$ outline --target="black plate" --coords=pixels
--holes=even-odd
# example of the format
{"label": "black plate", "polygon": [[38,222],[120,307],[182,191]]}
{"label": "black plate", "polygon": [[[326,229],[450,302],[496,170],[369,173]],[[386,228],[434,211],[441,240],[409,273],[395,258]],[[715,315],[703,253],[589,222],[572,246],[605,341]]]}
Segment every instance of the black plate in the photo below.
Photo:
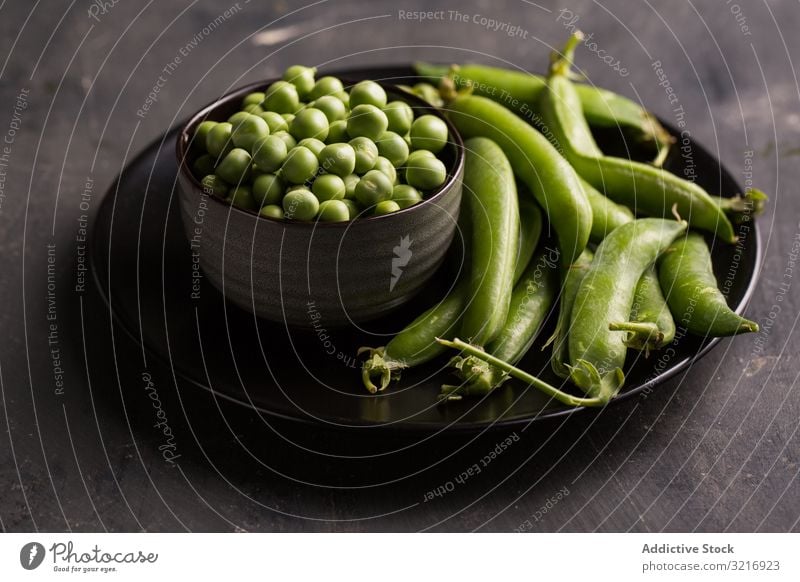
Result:
{"label": "black plate", "polygon": [[[97,216],[92,236],[91,259],[96,282],[120,326],[189,383],[269,415],[295,420],[353,428],[376,427],[433,431],[444,429],[485,429],[575,413],[581,409],[570,409],[549,401],[538,392],[512,381],[486,398],[436,405],[440,384],[453,381],[444,370],[447,357],[404,373],[402,381],[384,394],[371,396],[362,388],[355,350],[361,345],[379,346],[442,293],[444,278],[433,282],[421,296],[385,319],[365,325],[361,331],[324,330],[320,333],[298,331],[260,320],[225,301],[213,287],[201,280],[200,299],[192,299],[192,256],[180,224],[176,187],[175,130],[158,140],[127,165],[105,197]],[[685,369],[718,342],[685,336],[670,347],[646,359],[630,351],[626,386],[614,403],[654,387]],[[741,312],[753,289],[759,261],[759,236],[753,224],[738,246],[714,244],[713,251],[715,273],[726,276],[734,259],[739,262],[726,286],[730,304]],[[732,176],[703,148],[692,141],[693,163],[698,182],[709,190],[729,197],[740,190]],[[409,84],[414,82],[410,68],[397,67],[347,71],[348,79],[371,78]],[[520,364],[526,369],[557,385],[561,384],[549,371],[549,350],[541,352],[541,338]],[[614,150],[620,148],[621,137],[612,133],[598,135],[602,147]],[[681,175],[681,155],[671,155],[667,168]]]}

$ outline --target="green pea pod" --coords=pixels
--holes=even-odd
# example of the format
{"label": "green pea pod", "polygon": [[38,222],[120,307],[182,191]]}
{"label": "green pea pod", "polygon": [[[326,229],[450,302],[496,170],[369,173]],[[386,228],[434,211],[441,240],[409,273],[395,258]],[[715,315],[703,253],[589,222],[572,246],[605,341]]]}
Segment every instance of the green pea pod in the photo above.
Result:
{"label": "green pea pod", "polygon": [[[525,72],[474,64],[455,66],[435,65],[421,62],[414,65],[418,75],[437,81],[448,76],[460,87],[471,87],[476,94],[492,99],[516,111],[525,117],[535,121],[534,116],[539,115],[538,100],[547,83],[544,77]],[[616,93],[587,84],[575,84],[582,111],[591,126],[602,128],[620,128],[642,143],[654,145],[658,153],[656,160],[664,159],[674,139],[658,122],[654,116],[645,110],[637,103]]]}
{"label": "green pea pod", "polygon": [[631,312],[636,286],[645,271],[672,242],[677,236],[686,231],[687,222],[652,218],[636,219],[619,227],[610,233],[597,248],[594,258],[578,290],[570,318],[569,340],[570,379],[589,396],[614,395],[624,384],[623,368],[627,349],[624,333],[609,330],[609,323],[627,320]]}
{"label": "green pea pod", "polygon": [[[503,327],[499,334],[485,349],[498,358],[515,365],[529,349],[536,337],[551,308],[558,291],[559,282],[557,272],[559,257],[558,250],[546,247],[536,253],[527,266],[522,277],[514,288],[509,311]],[[468,356],[464,357],[455,356],[450,363],[456,374],[463,382],[458,385],[442,385],[442,397],[447,400],[455,400],[467,395],[474,396],[487,394],[505,382],[509,377],[506,372],[477,358]]]}
{"label": "green pea pod", "polygon": [[624,331],[628,332],[624,340],[626,346],[645,352],[646,357],[651,350],[655,350],[671,343],[675,339],[676,328],[674,320],[661,290],[654,264],[644,272],[637,285],[629,321],[613,322],[609,326],[612,331]]}
{"label": "green pea pod", "polygon": [[479,136],[488,137],[500,146],[508,158],[515,174],[528,186],[543,209],[556,232],[561,253],[562,264],[571,264],[585,248],[589,238],[592,222],[592,210],[575,171],[542,134],[503,106],[483,97],[463,94],[454,97],[446,106],[447,114],[463,137],[468,138]]}
{"label": "green pea pod", "polygon": [[562,378],[569,378],[569,369],[567,365],[569,361],[568,342],[570,319],[576,295],[583,279],[587,273],[594,255],[591,250],[586,249],[573,264],[567,268],[563,280],[560,298],[559,313],[555,330],[552,336],[548,339],[543,348],[553,344],[551,363],[551,367],[555,374]]}
{"label": "green pea pod", "polygon": [[571,36],[562,54],[554,54],[550,70],[549,82],[540,99],[543,119],[549,130],[548,135],[581,176],[593,186],[604,191],[612,200],[626,205],[635,211],[658,217],[668,216],[674,207],[681,216],[687,217],[691,226],[714,233],[727,242],[735,242],[737,238],[730,220],[703,188],[660,168],[626,159],[600,155],[585,119],[575,105],[578,100],[574,85],[568,76],[575,48],[582,36],[577,33]]}
{"label": "green pea pod", "polygon": [[719,289],[713,271],[710,252],[706,243],[702,236],[696,233],[690,233],[684,238],[673,243],[659,261],[658,271],[661,288],[667,298],[667,302],[675,320],[692,334],[705,337],[719,337],[759,331],[758,324],[742,317],[729,308],[725,298]]}
{"label": "green pea pod", "polygon": [[[518,250],[516,264],[514,274],[514,285],[519,281],[532,257],[538,243],[542,229],[542,213],[537,204],[532,197],[523,195],[518,200],[520,219]],[[518,184],[518,192],[520,187]]]}
{"label": "green pea pod", "polygon": [[631,210],[627,207],[616,203],[607,197],[582,179],[581,180],[582,185],[592,210],[592,214],[593,218],[590,239],[593,242],[598,243],[603,240],[607,234],[619,226],[633,220],[634,216]]}
{"label": "green pea pod", "polygon": [[[375,348],[363,347],[358,350],[358,354],[367,353],[369,357],[362,363],[362,380],[366,388],[372,393],[386,389],[393,380],[399,380],[401,371],[406,368],[420,365],[429,361],[442,354],[446,350],[435,340],[440,337],[453,337],[457,331],[468,293],[468,285],[465,278],[456,285],[444,299],[420,315],[400,332],[384,347]],[[372,380],[375,376],[381,380],[377,387]]]}
{"label": "green pea pod", "polygon": [[462,319],[461,334],[477,345],[484,345],[495,337],[505,322],[513,289],[513,275],[517,258],[520,219],[516,186],[512,169],[502,149],[491,140],[483,137],[475,137],[465,141],[465,167],[463,181],[463,198],[464,210],[468,213],[472,231],[470,275],[470,297]]}

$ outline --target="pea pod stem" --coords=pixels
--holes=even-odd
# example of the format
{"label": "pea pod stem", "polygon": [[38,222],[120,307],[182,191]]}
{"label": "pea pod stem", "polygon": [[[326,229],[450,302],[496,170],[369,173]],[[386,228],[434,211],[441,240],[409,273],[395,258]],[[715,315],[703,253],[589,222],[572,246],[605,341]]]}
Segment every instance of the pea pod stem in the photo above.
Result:
{"label": "pea pod stem", "polygon": [[[522,276],[533,255],[541,235],[542,227],[542,213],[537,204],[530,195],[523,192],[519,199],[519,211],[520,215],[519,236],[517,259],[513,278],[515,286]],[[522,186],[518,186],[518,191]]]}
{"label": "pea pod stem", "polygon": [[639,322],[629,321],[627,322],[613,322],[609,324],[609,329],[613,331],[628,331],[653,335],[659,335],[663,337],[663,335],[656,324],[651,322]]}
{"label": "pea pod stem", "polygon": [[582,186],[592,210],[593,219],[590,234],[590,240],[598,244],[609,233],[621,225],[633,220],[634,216],[631,210],[626,206],[618,204],[613,201],[600,192],[581,178],[581,182]]}
{"label": "pea pod stem", "polygon": [[[425,363],[445,352],[442,346],[435,341],[436,337],[453,335],[457,332],[467,295],[467,286],[462,279],[444,299],[420,315],[392,339],[386,346],[375,348],[363,347],[358,350],[357,355],[367,354],[368,358],[362,364],[362,382],[369,392],[374,393],[385,390],[392,382],[399,379],[402,371],[407,368]],[[378,384],[373,383],[375,378],[380,379]]]}
{"label": "pea pod stem", "polygon": [[[501,359],[494,356],[475,346],[456,338],[451,341],[437,338],[438,342],[444,346],[458,350],[467,355],[479,359],[513,377],[541,391],[551,397],[568,406],[579,407],[598,407],[607,404],[611,397],[610,393],[601,396],[586,398],[573,396],[516,367]],[[447,387],[451,389],[455,387]]]}
{"label": "pea pod stem", "polygon": [[570,377],[574,383],[590,395],[614,389],[615,382],[624,381],[622,373],[627,351],[624,338],[620,333],[609,329],[609,323],[625,322],[630,316],[638,283],[644,273],[676,238],[687,230],[687,223],[666,219],[642,218],[621,226],[608,235],[599,246],[576,295],[570,319],[569,337]]}

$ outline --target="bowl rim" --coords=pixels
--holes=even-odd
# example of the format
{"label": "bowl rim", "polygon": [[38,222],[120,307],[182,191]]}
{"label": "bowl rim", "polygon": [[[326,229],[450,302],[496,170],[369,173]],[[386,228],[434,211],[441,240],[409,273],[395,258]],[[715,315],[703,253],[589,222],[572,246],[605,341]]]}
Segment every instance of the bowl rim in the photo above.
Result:
{"label": "bowl rim", "polygon": [[[450,139],[456,150],[455,161],[452,169],[448,169],[448,177],[444,183],[430,195],[416,204],[388,214],[334,222],[289,220],[263,216],[258,212],[237,207],[225,202],[217,196],[206,194],[208,198],[234,212],[281,225],[304,228],[352,228],[360,224],[370,224],[380,220],[388,220],[414,211],[434,203],[450,191],[462,175],[465,162],[464,145],[462,138],[454,126],[441,109],[413,94],[404,91],[397,85],[380,81],[375,81],[389,93],[400,96],[414,108],[425,109],[445,122],[447,126]],[[250,93],[264,89],[281,78],[274,78],[254,82],[232,90],[203,106],[188,118],[180,128],[177,137],[175,151],[179,174],[186,178],[193,187],[201,193],[206,193],[202,185],[192,172],[188,164],[188,148],[192,137],[188,130],[204,120],[217,109]],[[346,75],[340,75],[339,78],[347,88],[357,83],[347,79]]]}

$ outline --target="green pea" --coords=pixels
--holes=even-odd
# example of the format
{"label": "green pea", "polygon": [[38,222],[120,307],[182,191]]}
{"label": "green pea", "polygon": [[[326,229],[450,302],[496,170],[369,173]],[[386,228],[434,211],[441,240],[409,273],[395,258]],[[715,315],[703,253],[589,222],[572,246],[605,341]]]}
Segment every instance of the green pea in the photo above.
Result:
{"label": "green pea", "polygon": [[265,98],[265,93],[261,92],[253,92],[246,95],[243,99],[242,104],[242,108],[252,104],[261,105]]}
{"label": "green pea", "polygon": [[344,91],[344,86],[340,80],[331,76],[325,76],[317,80],[308,96],[308,99],[315,100],[326,95],[335,95]]}
{"label": "green pea", "polygon": [[367,137],[374,141],[387,131],[388,121],[386,115],[374,105],[366,104],[355,106],[351,111],[347,120],[347,129],[348,133],[351,138],[362,137]]}
{"label": "green pea", "polygon": [[386,158],[396,167],[403,165],[408,158],[409,152],[408,146],[404,139],[398,134],[391,131],[386,131],[376,143],[379,151],[380,155]]}
{"label": "green pea", "polygon": [[285,189],[285,185],[282,179],[278,176],[274,174],[263,174],[256,177],[252,186],[252,194],[254,201],[262,207],[268,205],[279,204],[284,194]]}
{"label": "green pea", "polygon": [[280,136],[270,135],[256,142],[253,149],[253,159],[259,169],[269,173],[274,172],[279,169],[286,158],[288,151],[286,143],[282,140]]}
{"label": "green pea", "polygon": [[206,149],[211,156],[218,160],[230,151],[234,147],[231,138],[233,125],[230,123],[224,122],[217,124],[209,130],[206,139]]}
{"label": "green pea", "polygon": [[434,154],[428,150],[421,149],[417,150],[411,152],[408,157],[406,165],[410,165],[417,159],[426,157],[429,158],[436,158],[435,154]]}
{"label": "green pea", "polygon": [[227,122],[232,124],[235,127],[250,115],[247,111],[238,111],[232,115],[228,118]]}
{"label": "green pea", "polygon": [[369,170],[359,181],[355,188],[355,197],[363,207],[371,207],[382,201],[391,199],[393,184],[387,175],[378,170]]}
{"label": "green pea", "polygon": [[346,117],[346,108],[342,101],[336,97],[331,95],[326,95],[316,100],[312,103],[312,107],[323,112],[330,123],[337,121],[342,120]]}
{"label": "green pea", "polygon": [[296,110],[299,103],[299,98],[297,90],[294,85],[285,81],[275,81],[267,90],[265,94],[264,106],[266,110],[273,111],[279,113],[291,113]]}
{"label": "green pea", "polygon": [[252,152],[254,144],[259,141],[268,136],[270,132],[268,124],[261,118],[255,115],[250,114],[238,123],[233,125],[232,138],[235,146]]}
{"label": "green pea", "polygon": [[398,184],[398,178],[397,171],[393,164],[385,157],[379,156],[376,160],[374,167],[374,169],[382,172],[391,180],[392,184]]}
{"label": "green pea", "polygon": [[326,222],[340,222],[350,220],[350,215],[348,206],[340,200],[327,200],[320,203],[319,210],[317,216],[318,220]]}
{"label": "green pea", "polygon": [[347,143],[337,143],[326,145],[319,155],[319,161],[322,168],[327,172],[342,177],[354,172],[356,165],[356,159],[357,155],[353,146]]}
{"label": "green pea", "polygon": [[378,203],[375,207],[374,211],[374,215],[384,215],[393,213],[398,211],[401,209],[397,202],[390,200],[386,200]]}
{"label": "green pea", "polygon": [[338,120],[330,124],[328,135],[325,142],[329,144],[336,143],[345,142],[349,140],[349,136],[347,133],[347,124],[345,120]]}
{"label": "green pea", "polygon": [[337,98],[344,104],[348,110],[350,106],[350,95],[345,91],[343,90],[332,94]]}
{"label": "green pea", "polygon": [[401,209],[409,207],[422,201],[422,196],[417,189],[412,186],[405,184],[401,184],[394,186],[391,200],[396,202]]}
{"label": "green pea", "polygon": [[388,103],[383,109],[388,121],[388,130],[392,131],[402,136],[408,133],[414,119],[414,114],[412,108],[405,102],[396,100]]}
{"label": "green pea", "polygon": [[306,189],[298,189],[286,193],[283,199],[282,204],[285,218],[296,220],[312,220],[317,214],[319,210],[319,202],[312,192]]}
{"label": "green pea", "polygon": [[207,120],[200,123],[195,130],[194,136],[192,142],[192,147],[200,151],[206,151],[206,142],[207,136],[210,131],[218,122]]}
{"label": "green pea", "polygon": [[289,131],[296,139],[315,138],[323,140],[327,137],[328,131],[328,119],[322,111],[314,108],[306,108],[296,114],[294,119],[291,121]]}
{"label": "green pea", "polygon": [[345,199],[355,199],[355,188],[360,180],[359,176],[355,174],[351,174],[344,177],[343,180],[345,184]]}
{"label": "green pea", "polygon": [[325,143],[315,138],[305,138],[300,140],[297,145],[301,147],[305,147],[312,151],[316,155],[318,158],[320,154],[325,147]]}
{"label": "green pea", "polygon": [[229,191],[229,186],[219,177],[215,175],[206,175],[200,182],[205,193],[215,195],[221,197],[225,197]]}
{"label": "green pea", "polygon": [[287,124],[289,126],[290,126],[295,117],[295,113],[282,113],[281,116]]}
{"label": "green pea", "polygon": [[289,151],[281,169],[281,176],[290,183],[295,184],[302,184],[311,179],[316,173],[319,166],[317,158],[308,148],[296,146]]}
{"label": "green pea", "polygon": [[333,174],[324,174],[317,177],[312,184],[312,191],[320,201],[333,200],[339,200],[344,198],[346,189],[345,184],[342,178]]}
{"label": "green pea", "polygon": [[415,120],[412,124],[410,132],[411,144],[413,149],[424,149],[429,150],[434,153],[438,153],[447,144],[448,138],[448,130],[445,122],[441,119],[433,115],[423,115]]}
{"label": "green pea", "polygon": [[267,124],[271,133],[274,133],[278,131],[288,131],[288,124],[281,114],[271,111],[267,111],[260,114],[259,115]]}
{"label": "green pea", "polygon": [[279,138],[284,142],[288,149],[294,148],[297,144],[295,138],[289,133],[285,131],[278,131],[272,134],[272,135]]}
{"label": "green pea", "polygon": [[363,174],[370,170],[374,167],[376,161],[379,154],[378,148],[373,141],[365,137],[356,137],[349,142],[355,151],[356,156],[355,167],[355,173],[359,174]]}
{"label": "green pea", "polygon": [[238,208],[246,210],[258,210],[258,206],[253,199],[250,187],[243,185],[238,185],[229,194],[228,199],[232,204]]}
{"label": "green pea", "polygon": [[253,115],[257,115],[263,113],[264,109],[260,105],[256,104],[250,104],[245,106],[242,110]]}
{"label": "green pea", "polygon": [[439,159],[425,156],[422,156],[415,159],[413,165],[409,164],[405,171],[405,177],[408,184],[413,186],[422,190],[432,190],[442,185],[445,181],[447,173],[444,165]]}
{"label": "green pea", "polygon": [[417,83],[412,88],[412,92],[419,97],[432,105],[439,107],[443,106],[443,101],[437,88],[428,83]]}
{"label": "green pea", "polygon": [[227,182],[233,184],[238,184],[242,182],[246,182],[250,177],[252,159],[249,153],[245,150],[241,148],[234,148],[222,159],[216,168],[215,173],[221,178]]}
{"label": "green pea", "polygon": [[353,220],[357,218],[361,213],[361,209],[357,202],[351,199],[346,198],[340,201],[345,204],[348,209],[349,220]]}
{"label": "green pea", "polygon": [[298,65],[294,65],[287,68],[283,75],[283,80],[292,83],[295,87],[300,98],[304,98],[314,88],[316,69]]}
{"label": "green pea", "polygon": [[271,204],[261,208],[259,214],[264,217],[268,218],[277,219],[284,219],[284,212],[281,206],[275,204]]}
{"label": "green pea", "polygon": [[207,154],[204,154],[196,159],[192,165],[192,171],[195,176],[205,176],[214,173],[214,158]]}
{"label": "green pea", "polygon": [[366,104],[372,105],[378,108],[382,108],[386,106],[387,102],[387,95],[383,88],[377,82],[367,80],[358,83],[351,88],[350,93],[350,105],[352,109],[359,105]]}

